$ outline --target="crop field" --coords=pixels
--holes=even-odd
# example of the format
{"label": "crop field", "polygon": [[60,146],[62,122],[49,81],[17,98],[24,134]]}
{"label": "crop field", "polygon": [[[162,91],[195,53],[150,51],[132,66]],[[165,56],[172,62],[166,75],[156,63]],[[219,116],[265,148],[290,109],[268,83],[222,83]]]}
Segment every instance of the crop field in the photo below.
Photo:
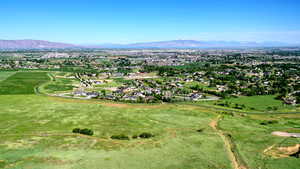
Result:
{"label": "crop field", "polygon": [[78,83],[77,81],[73,79],[63,78],[55,78],[55,81],[51,81],[42,85],[39,89],[44,93],[54,93],[61,92],[72,91],[74,87],[74,85]]}
{"label": "crop field", "polygon": [[50,80],[46,72],[18,72],[6,78],[5,80],[1,81],[0,82],[0,93],[1,95],[18,94],[33,94],[34,92],[34,88],[49,80]]}
{"label": "crop field", "polygon": [[8,71],[9,72],[0,72],[0,81],[3,81],[4,80],[15,73],[16,72],[12,72]]}
{"label": "crop field", "polygon": [[[296,138],[288,138],[270,135],[275,131],[300,132],[300,114],[274,114],[276,113],[247,114],[247,109],[240,113],[228,109],[225,113],[214,106],[214,101],[203,104],[174,103],[170,104],[129,104],[107,101],[71,99],[34,94],[34,88],[40,85],[50,84],[47,72],[17,72],[0,81],[0,90],[3,94],[0,97],[0,168],[19,169],[29,168],[34,169],[71,169],[97,169],[101,168],[118,169],[256,169],[299,169],[300,159],[288,156],[277,158],[281,155],[278,148],[299,144],[300,140]],[[257,110],[265,110],[267,105],[278,106],[282,103],[273,100],[273,96],[259,96],[260,101],[254,102],[252,97],[241,98],[240,102],[236,99],[229,100],[232,102],[257,107]],[[95,133],[91,136],[78,134],[71,132],[76,128],[90,129]],[[153,137],[147,138],[137,137],[142,133],[151,133]],[[61,84],[70,84],[67,79],[62,78]],[[118,139],[112,136],[125,136],[125,139]]]}

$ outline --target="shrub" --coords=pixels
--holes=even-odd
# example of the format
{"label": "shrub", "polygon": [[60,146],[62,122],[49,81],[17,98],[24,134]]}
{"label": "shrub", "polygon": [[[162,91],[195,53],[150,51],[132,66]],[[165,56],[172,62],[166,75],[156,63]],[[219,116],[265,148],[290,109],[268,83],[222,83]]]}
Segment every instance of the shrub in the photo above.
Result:
{"label": "shrub", "polygon": [[90,136],[94,134],[92,130],[90,129],[84,128],[86,129],[81,129],[80,132],[80,134],[89,135],[90,135]]}
{"label": "shrub", "polygon": [[137,139],[138,137],[138,135],[133,135],[132,137],[133,139]]}
{"label": "shrub", "polygon": [[91,136],[95,133],[90,129],[86,129],[88,128],[83,129],[77,128],[75,128],[71,131],[74,133],[78,133],[86,135],[89,135]]}
{"label": "shrub", "polygon": [[260,125],[267,125],[267,123],[265,122],[261,122]]}
{"label": "shrub", "polygon": [[273,124],[277,124],[279,122],[276,120],[270,120],[268,121],[264,121],[260,123],[260,125],[264,125]]}
{"label": "shrub", "polygon": [[143,133],[142,133],[138,136],[141,138],[149,138],[154,137],[154,135],[150,133],[145,132]]}
{"label": "shrub", "polygon": [[71,131],[74,133],[80,133],[80,128],[75,128]]}
{"label": "shrub", "polygon": [[123,134],[118,134],[120,135],[115,135],[111,136],[111,139],[126,140],[129,140],[129,137]]}
{"label": "shrub", "polygon": [[195,130],[198,132],[203,132],[204,129],[197,129],[199,130]]}
{"label": "shrub", "polygon": [[276,120],[271,120],[267,122],[270,124],[277,124],[279,122]]}

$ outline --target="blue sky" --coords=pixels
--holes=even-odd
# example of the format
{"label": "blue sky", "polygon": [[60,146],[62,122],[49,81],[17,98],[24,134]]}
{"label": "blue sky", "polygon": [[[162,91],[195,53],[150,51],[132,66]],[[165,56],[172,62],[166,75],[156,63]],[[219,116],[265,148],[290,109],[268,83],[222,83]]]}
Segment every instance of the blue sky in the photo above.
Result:
{"label": "blue sky", "polygon": [[120,43],[125,43],[182,39],[207,40],[267,41],[300,42],[300,0],[1,0],[0,7],[0,39],[36,39],[83,44]]}

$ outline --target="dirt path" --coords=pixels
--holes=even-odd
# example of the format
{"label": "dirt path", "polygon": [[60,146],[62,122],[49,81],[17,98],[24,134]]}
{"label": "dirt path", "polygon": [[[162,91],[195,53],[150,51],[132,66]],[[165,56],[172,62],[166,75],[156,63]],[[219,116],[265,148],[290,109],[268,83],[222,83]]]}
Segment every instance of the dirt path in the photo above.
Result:
{"label": "dirt path", "polygon": [[231,143],[230,143],[231,141],[227,138],[226,137],[222,131],[218,129],[218,121],[220,120],[221,116],[220,114],[217,118],[210,122],[209,126],[213,128],[222,139],[224,143],[225,147],[227,150],[228,155],[234,169],[247,169],[247,167],[241,164],[240,163],[237,158],[235,154],[234,153],[233,148]]}
{"label": "dirt path", "polygon": [[270,146],[265,149],[264,149],[263,153],[265,153],[265,154],[271,150],[271,148],[272,150],[274,146],[275,148],[276,144],[274,144]]}

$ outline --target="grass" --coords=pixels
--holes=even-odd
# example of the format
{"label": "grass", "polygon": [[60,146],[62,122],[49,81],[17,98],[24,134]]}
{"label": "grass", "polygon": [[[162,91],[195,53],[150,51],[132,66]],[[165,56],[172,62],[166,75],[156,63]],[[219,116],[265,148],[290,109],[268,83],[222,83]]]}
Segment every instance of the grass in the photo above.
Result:
{"label": "grass", "polygon": [[216,90],[216,88],[214,87],[209,87],[209,86],[204,84],[200,82],[192,81],[194,82],[187,82],[183,85],[188,88],[189,88],[193,87],[198,86],[204,89],[205,90]]}
{"label": "grass", "polygon": [[52,78],[51,77],[51,81],[48,82],[43,84],[39,87],[39,91],[42,93],[51,94],[55,93],[68,92],[73,91],[74,88],[80,84],[79,80],[78,80],[74,78],[67,78],[73,75],[72,73],[60,72],[53,72],[50,74],[49,72],[49,74]]}
{"label": "grass", "polygon": [[99,88],[105,88],[118,87],[123,85],[123,81],[126,81],[124,80],[123,80],[119,78],[117,80],[113,79],[111,79],[107,80],[107,82],[102,84],[96,85],[95,86]]}
{"label": "grass", "polygon": [[[286,138],[274,136],[271,135],[271,132],[276,131],[286,131],[289,127],[289,129],[299,127],[300,121],[300,114],[292,114],[290,115],[250,115],[246,117],[234,116],[236,117],[227,116],[221,121],[219,123],[221,129],[226,132],[231,134],[232,139],[236,145],[236,151],[240,154],[242,158],[247,164],[249,168],[253,169],[257,168],[272,169],[296,169],[299,167],[300,163],[299,159],[292,157],[275,159],[270,155],[262,153],[264,150],[273,145],[275,145],[274,149],[281,146],[289,146],[299,144],[300,139],[294,138]],[[279,122],[275,124],[262,125],[259,123],[265,120],[275,120]]]}
{"label": "grass", "polygon": [[[208,107],[200,104],[189,104],[185,103],[171,104],[128,104],[105,101],[89,100],[81,100],[52,97],[31,94],[15,95],[11,93],[10,95],[0,95],[0,168],[22,169],[26,168],[41,169],[53,168],[62,169],[69,168],[80,169],[84,168],[95,169],[101,168],[120,169],[178,169],[232,169],[222,138],[208,124],[216,118],[219,111],[212,106]],[[223,132],[231,135],[231,139],[235,146],[235,152],[247,165],[249,169],[297,169],[300,164],[300,160],[292,157],[287,158],[275,159],[263,152],[268,146],[293,145],[300,142],[296,139],[271,136],[272,131],[300,131],[300,114],[250,114],[243,116],[233,113],[233,116],[224,114],[218,125]],[[47,74],[42,72],[24,74],[23,72],[19,72],[0,82],[0,85],[8,80],[14,81],[18,84],[25,84],[30,89],[48,80]],[[267,103],[259,103],[265,100],[268,104],[273,106],[279,104],[273,101],[272,96],[258,97],[252,97],[229,100],[232,102],[256,107],[262,110],[266,107]],[[72,133],[73,128],[88,128],[94,131],[94,136],[87,136]],[[133,139],[132,137],[144,132],[151,133],[155,136],[148,139]],[[112,140],[111,136],[122,134],[129,136],[129,140]],[[261,122],[275,119],[278,122],[261,126]],[[62,82],[67,84],[68,80],[62,78]],[[20,89],[16,87],[7,90]]]}
{"label": "grass", "polygon": [[290,109],[294,107],[287,105],[286,105],[280,100],[275,99],[276,96],[274,95],[265,95],[263,96],[243,96],[236,98],[232,98],[214,102],[210,102],[212,103],[216,103],[217,105],[226,103],[230,106],[228,107],[235,108],[237,104],[239,108],[240,107],[242,107],[244,108],[240,110],[256,112],[262,111],[260,112],[271,111],[280,111],[286,109]]}
{"label": "grass", "polygon": [[10,76],[16,73],[14,72],[8,71],[6,72],[0,72],[0,81],[2,81],[6,79]]}
{"label": "grass", "polygon": [[[208,127],[209,121],[216,116],[203,109],[192,106],[185,107],[177,105],[148,105],[120,104],[125,106],[107,102],[86,101],[30,95],[7,95],[0,97],[0,116],[5,118],[0,119],[1,138],[6,138],[0,140],[0,160],[4,160],[5,166],[14,166],[10,168],[25,168],[29,166],[33,168],[49,168],[49,166],[57,168],[149,168],[157,169],[176,168],[188,169],[193,168],[230,168],[230,164],[226,156],[221,139]],[[118,140],[111,140],[110,137],[117,134],[124,134],[130,137],[143,132],[148,132],[152,133],[156,136],[149,139],[132,139],[128,141]],[[72,129],[77,127],[82,128],[91,128],[96,134],[92,137],[79,137],[72,134]],[[200,133],[196,130],[204,128],[203,132]]]}
{"label": "grass", "polygon": [[51,93],[63,92],[72,91],[74,87],[74,85],[79,83],[78,81],[74,79],[62,78],[55,78],[55,80],[51,81],[47,83],[46,83],[40,87],[41,92],[50,94]]}
{"label": "grass", "polygon": [[4,80],[0,82],[0,95],[20,94],[31,94],[35,93],[34,88],[50,80],[46,72],[18,72],[10,76]]}

